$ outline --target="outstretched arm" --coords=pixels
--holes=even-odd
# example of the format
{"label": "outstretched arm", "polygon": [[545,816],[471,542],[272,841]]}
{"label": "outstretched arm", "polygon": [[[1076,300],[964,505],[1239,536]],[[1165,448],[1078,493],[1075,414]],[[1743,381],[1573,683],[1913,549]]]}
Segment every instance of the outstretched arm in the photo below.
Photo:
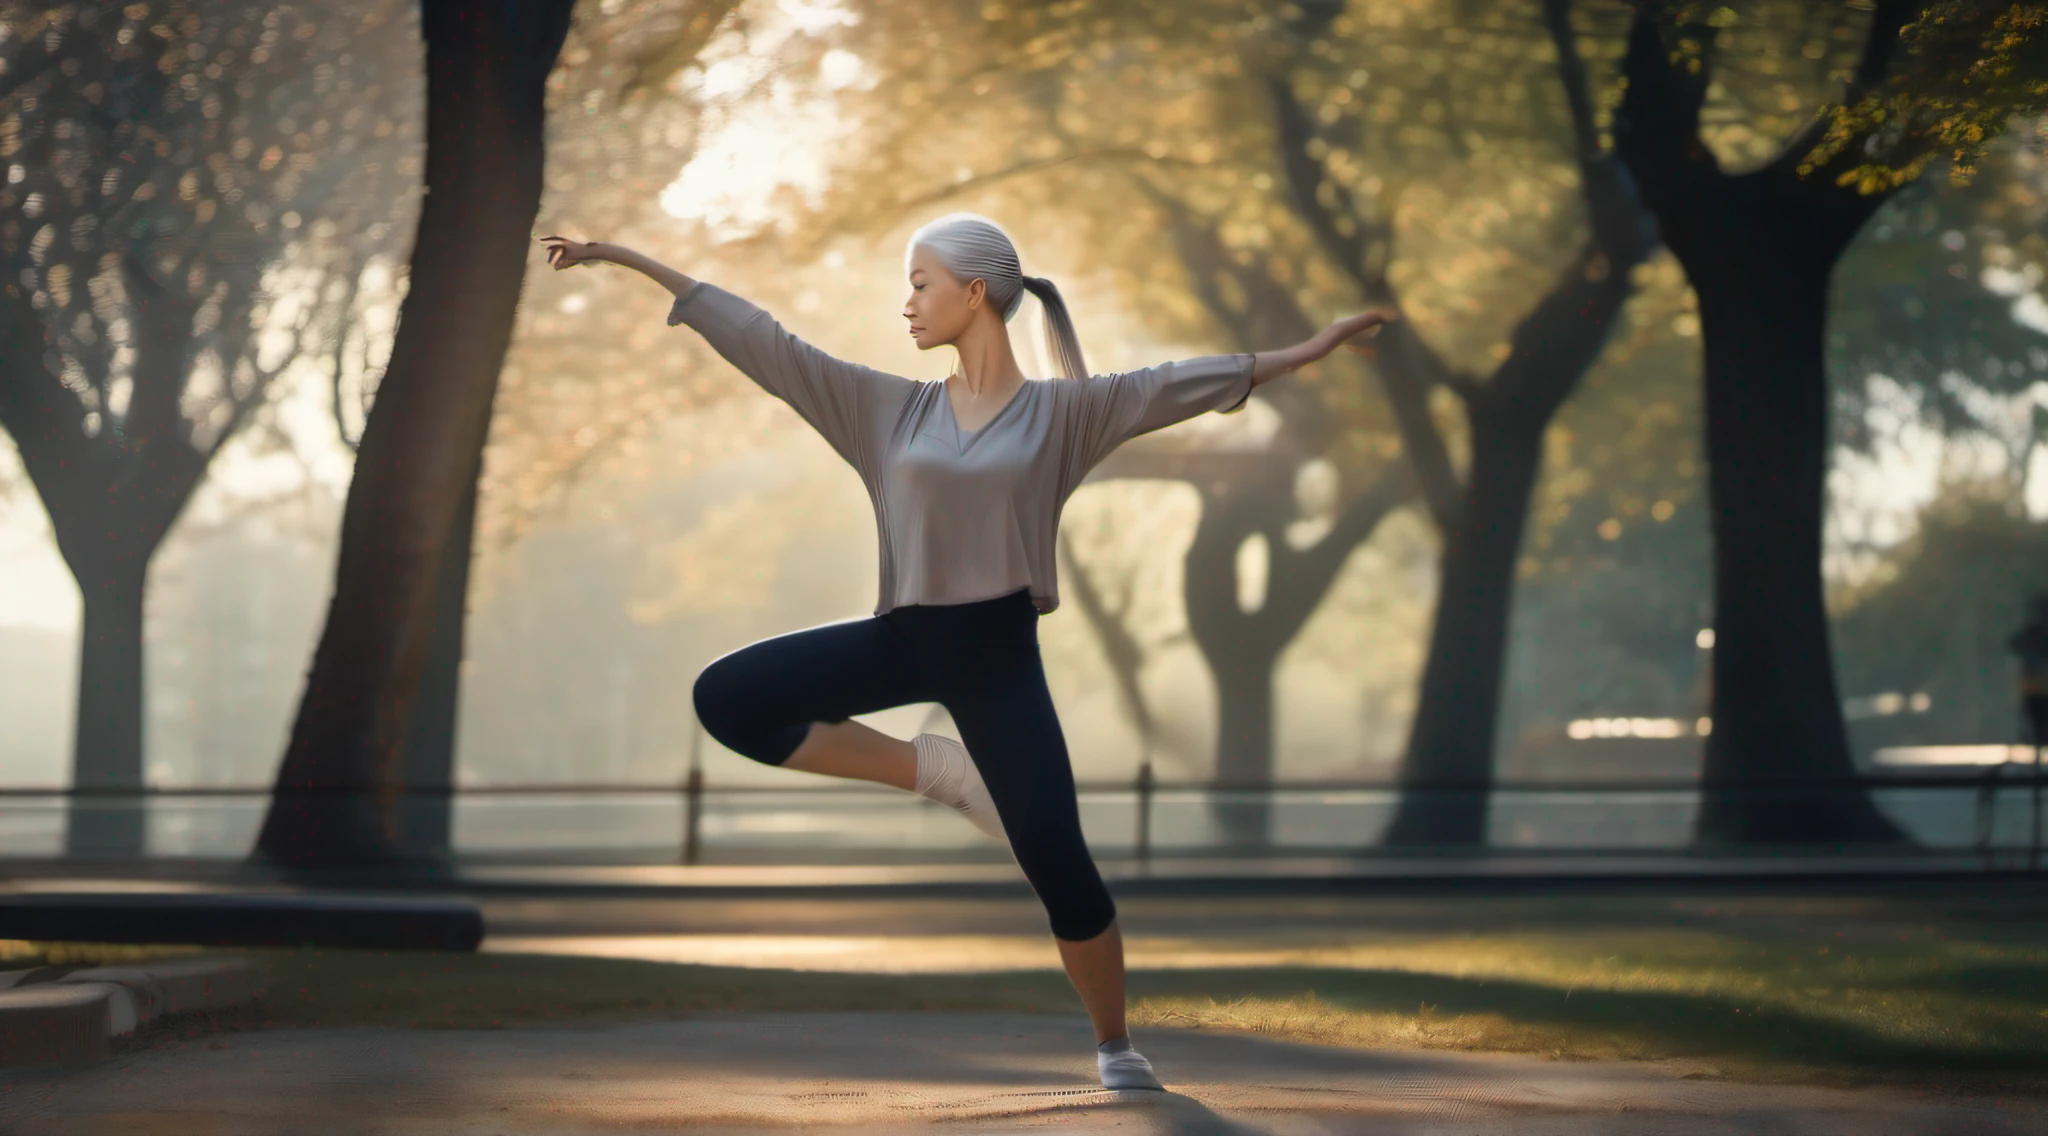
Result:
{"label": "outstretched arm", "polygon": [[602,242],[581,242],[553,235],[541,238],[546,245],[549,262],[558,271],[586,263],[613,263],[639,272],[665,287],[679,299],[698,283],[695,279],[632,249]]}
{"label": "outstretched arm", "polygon": [[577,264],[603,261],[632,268],[667,288],[676,297],[668,317],[668,324],[688,323],[722,357],[770,393],[787,402],[866,478],[874,473],[878,449],[914,383],[833,357],[787,331],[770,314],[741,297],[666,266],[638,252],[615,245],[577,242],[548,236],[548,257],[557,271]]}
{"label": "outstretched arm", "polygon": [[1398,318],[1394,313],[1383,311],[1371,311],[1338,319],[1307,340],[1289,347],[1255,353],[1251,384],[1253,388],[1325,357],[1342,344],[1362,351],[1366,349],[1360,338],[1375,334],[1379,327]]}
{"label": "outstretched arm", "polygon": [[1079,459],[1072,468],[1069,487],[1119,445],[1131,438],[1186,420],[1209,410],[1228,414],[1243,407],[1254,387],[1322,358],[1347,342],[1362,352],[1366,347],[1356,340],[1395,318],[1393,313],[1374,311],[1339,319],[1309,339],[1289,347],[1263,352],[1198,357],[1052,387],[1071,406],[1065,425],[1071,450]]}

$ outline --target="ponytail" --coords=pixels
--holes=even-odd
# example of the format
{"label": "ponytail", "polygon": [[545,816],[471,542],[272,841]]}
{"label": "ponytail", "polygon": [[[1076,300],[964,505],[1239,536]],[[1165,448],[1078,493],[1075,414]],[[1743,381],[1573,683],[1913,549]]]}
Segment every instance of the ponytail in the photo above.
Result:
{"label": "ponytail", "polygon": [[1048,278],[1024,276],[1022,280],[1023,287],[1039,300],[1043,309],[1046,340],[1053,360],[1064,378],[1085,379],[1088,374],[1071,316],[1056,286]]}
{"label": "ponytail", "polygon": [[952,213],[927,224],[913,234],[906,248],[906,266],[912,250],[922,245],[931,249],[954,278],[964,284],[978,277],[986,283],[988,300],[1006,322],[1016,315],[1026,291],[1038,298],[1044,310],[1046,334],[1052,360],[1065,378],[1084,379],[1088,374],[1068,309],[1050,279],[1021,275],[1019,256],[1009,236],[992,220],[970,213]]}

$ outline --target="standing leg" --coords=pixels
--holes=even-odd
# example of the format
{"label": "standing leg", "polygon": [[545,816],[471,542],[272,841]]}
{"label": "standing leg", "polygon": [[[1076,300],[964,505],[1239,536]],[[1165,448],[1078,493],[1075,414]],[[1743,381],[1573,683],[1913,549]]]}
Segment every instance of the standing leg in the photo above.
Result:
{"label": "standing leg", "polygon": [[1045,907],[1064,966],[1089,1015],[1096,1035],[1103,1085],[1113,1088],[1160,1088],[1148,1062],[1131,1047],[1127,1032],[1124,957],[1114,903],[1087,849],[1081,829],[1070,761],[1036,649],[1005,653],[1006,661],[948,678],[946,703],[988,788],[1019,863]]}
{"label": "standing leg", "polygon": [[1120,927],[1113,919],[1106,929],[1092,939],[1077,942],[1055,938],[1065,971],[1081,997],[1089,1015],[1099,1044],[1128,1036],[1126,1016],[1125,962]]}

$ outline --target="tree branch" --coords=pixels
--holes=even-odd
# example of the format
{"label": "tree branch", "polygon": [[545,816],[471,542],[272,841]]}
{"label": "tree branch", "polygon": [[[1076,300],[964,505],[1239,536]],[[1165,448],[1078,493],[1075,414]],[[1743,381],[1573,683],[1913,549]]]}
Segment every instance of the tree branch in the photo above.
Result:
{"label": "tree branch", "polygon": [[[1469,405],[1476,398],[1483,397],[1486,386],[1466,372],[1453,369],[1443,369],[1437,380]],[[1428,350],[1426,346],[1418,337],[1416,342],[1424,350]],[[1442,367],[1440,361],[1432,365]],[[1433,351],[1430,357],[1435,358]]]}
{"label": "tree branch", "polygon": [[44,324],[19,284],[0,289],[0,407],[0,424],[14,441],[29,477],[45,501],[64,495],[59,472],[83,464],[88,444],[80,427],[78,402],[46,364],[48,345]]}
{"label": "tree branch", "polygon": [[1631,26],[1623,68],[1628,87],[1615,117],[1613,133],[1616,154],[1628,167],[1658,216],[1706,217],[1712,214],[1723,176],[1718,161],[1697,135],[1711,67],[1714,28],[1688,27],[1702,45],[1697,71],[1683,74],[1675,67],[1652,10],[1660,6],[1644,0],[1638,4]]}
{"label": "tree branch", "polygon": [[[1310,155],[1310,145],[1317,137],[1312,119],[1298,101],[1286,76],[1269,76],[1263,81],[1275,114],[1276,143],[1294,207],[1339,268],[1356,282],[1368,303],[1380,301],[1389,294],[1384,272],[1388,257],[1381,257],[1376,268],[1371,265],[1372,244],[1389,238],[1387,225],[1368,221],[1348,188],[1330,176],[1324,163]],[[1337,217],[1339,209],[1354,231],[1346,235]],[[1326,186],[1336,204],[1327,208],[1320,195]]]}
{"label": "tree branch", "polygon": [[1383,341],[1391,335],[1392,342],[1384,343],[1375,359],[1375,367],[1401,435],[1405,455],[1413,470],[1433,520],[1445,532],[1463,523],[1463,485],[1452,464],[1444,438],[1437,427],[1429,407],[1430,382],[1420,355],[1420,338],[1411,330],[1404,330],[1407,321],[1399,321],[1382,331]]}
{"label": "tree branch", "polygon": [[[1257,351],[1279,343],[1301,342],[1314,334],[1318,327],[1293,298],[1292,293],[1260,266],[1239,264],[1212,225],[1204,222],[1185,202],[1161,189],[1148,178],[1134,179],[1141,193],[1166,216],[1170,233],[1197,296],[1215,319],[1231,332],[1240,350]],[[1228,273],[1250,304],[1241,310],[1228,303],[1217,283],[1214,272],[1208,268]]]}
{"label": "tree branch", "polygon": [[1064,579],[1088,623],[1097,635],[1116,680],[1119,699],[1139,736],[1142,749],[1148,756],[1154,743],[1155,727],[1137,678],[1143,664],[1144,650],[1115,613],[1109,612],[1089,575],[1072,552],[1070,542],[1061,539],[1055,543],[1064,571]]}
{"label": "tree branch", "polygon": [[[1369,263],[1371,241],[1390,242],[1389,226],[1364,222],[1349,191],[1328,176],[1325,166],[1308,152],[1315,134],[1313,124],[1284,76],[1269,76],[1264,83],[1275,112],[1276,139],[1295,208],[1340,268],[1350,275],[1368,302],[1398,301],[1384,271],[1392,255],[1380,255],[1376,268]],[[1462,487],[1428,406],[1429,388],[1442,383],[1467,400],[1479,393],[1470,378],[1459,376],[1427,345],[1410,321],[1401,320],[1383,329],[1374,363],[1393,412],[1407,454],[1433,518],[1446,529],[1458,524],[1462,514]],[[1326,208],[1318,190],[1323,185],[1354,223],[1354,234],[1345,236],[1331,208]]]}
{"label": "tree branch", "polygon": [[1824,164],[1804,171],[1812,153],[1830,133],[1837,109],[1855,105],[1885,81],[1903,29],[1919,14],[1925,0],[1879,0],[1853,76],[1845,85],[1839,105],[1823,109],[1787,142],[1767,168],[1772,177],[1788,187],[1799,182],[1811,186],[1807,193],[1830,197],[1842,193],[1876,198],[1871,211],[1896,190],[1869,195],[1839,184],[1841,174],[1867,161],[1863,151],[1869,131],[1852,138]]}
{"label": "tree branch", "polygon": [[339,303],[330,377],[330,410],[338,439],[353,452],[359,449],[359,438],[351,437],[345,419],[342,407],[342,386],[348,335],[351,324],[355,299],[359,292],[361,275],[360,266],[352,265],[343,297]]}
{"label": "tree branch", "polygon": [[1556,51],[1558,77],[1564,91],[1573,129],[1576,156],[1582,168],[1602,154],[1586,69],[1578,50],[1572,23],[1572,0],[1543,0],[1543,18]]}
{"label": "tree branch", "polygon": [[1264,612],[1277,626],[1298,629],[1325,597],[1334,578],[1356,548],[1367,541],[1385,517],[1414,498],[1416,486],[1411,464],[1397,460],[1385,466],[1371,484],[1348,502],[1328,532],[1311,547],[1295,552],[1280,541],[1272,550],[1267,606]]}
{"label": "tree branch", "polygon": [[1512,335],[1509,357],[1499,367],[1489,388],[1493,396],[1487,412],[1510,415],[1540,430],[1599,356],[1609,336],[1613,322],[1633,292],[1628,272],[1641,258],[1640,250],[1633,258],[1616,264],[1605,252],[1595,235],[1530,313],[1518,323]]}
{"label": "tree branch", "polygon": [[1857,67],[1844,95],[1844,103],[1856,103],[1886,80],[1903,29],[1917,18],[1927,0],[1877,0],[1876,7]]}

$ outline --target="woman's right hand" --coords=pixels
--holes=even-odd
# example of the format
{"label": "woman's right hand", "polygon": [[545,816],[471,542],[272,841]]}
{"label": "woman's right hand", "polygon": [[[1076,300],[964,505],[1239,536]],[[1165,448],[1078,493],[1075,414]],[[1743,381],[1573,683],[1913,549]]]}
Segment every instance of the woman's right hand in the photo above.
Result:
{"label": "woman's right hand", "polygon": [[598,252],[600,242],[581,242],[559,236],[552,235],[540,238],[546,245],[549,262],[558,271],[581,264],[605,259]]}

